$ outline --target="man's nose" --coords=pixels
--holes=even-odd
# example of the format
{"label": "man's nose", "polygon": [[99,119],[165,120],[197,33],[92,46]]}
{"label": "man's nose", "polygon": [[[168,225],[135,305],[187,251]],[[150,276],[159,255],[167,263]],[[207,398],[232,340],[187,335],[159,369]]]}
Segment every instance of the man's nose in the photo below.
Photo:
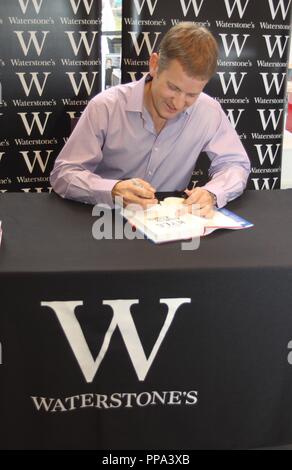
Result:
{"label": "man's nose", "polygon": [[185,106],[185,97],[184,93],[179,93],[174,97],[173,102],[174,107],[178,110],[183,109]]}

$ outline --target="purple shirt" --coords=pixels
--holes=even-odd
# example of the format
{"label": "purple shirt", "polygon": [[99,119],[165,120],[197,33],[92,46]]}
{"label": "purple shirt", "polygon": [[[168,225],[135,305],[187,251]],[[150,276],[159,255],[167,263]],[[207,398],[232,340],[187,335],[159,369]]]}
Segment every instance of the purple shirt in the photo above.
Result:
{"label": "purple shirt", "polygon": [[94,97],[87,106],[70,137],[56,160],[50,179],[53,189],[63,197],[93,204],[106,203],[112,206],[111,190],[118,180],[139,177],[149,182],[158,191],[185,190],[189,182],[199,153],[205,151],[211,160],[210,173],[211,180],[203,187],[216,195],[218,207],[222,207],[229,201],[240,195],[244,190],[250,170],[250,162],[237,134],[218,102],[202,92],[195,103],[173,119],[168,120],[161,132],[157,134],[152,119],[143,102],[145,77],[138,81],[110,88]]}

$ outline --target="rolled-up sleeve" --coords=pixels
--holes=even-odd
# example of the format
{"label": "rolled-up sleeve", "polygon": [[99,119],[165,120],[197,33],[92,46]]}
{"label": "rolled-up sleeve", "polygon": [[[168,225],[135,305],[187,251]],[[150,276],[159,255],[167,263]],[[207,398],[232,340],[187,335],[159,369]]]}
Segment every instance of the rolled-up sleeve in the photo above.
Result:
{"label": "rolled-up sleeve", "polygon": [[228,202],[242,194],[246,186],[250,170],[250,161],[237,133],[233,128],[219,104],[218,109],[214,112],[218,112],[218,126],[212,137],[203,149],[208,155],[211,161],[209,172],[211,180],[203,187],[217,196],[217,204],[219,208],[224,206]]}

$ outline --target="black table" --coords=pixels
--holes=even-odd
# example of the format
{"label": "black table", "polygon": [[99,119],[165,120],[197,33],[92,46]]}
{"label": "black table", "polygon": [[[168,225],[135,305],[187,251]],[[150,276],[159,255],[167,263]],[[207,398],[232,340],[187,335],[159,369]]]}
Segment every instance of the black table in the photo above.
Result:
{"label": "black table", "polygon": [[0,198],[0,216],[3,228],[0,262],[1,309],[0,320],[0,448],[5,449],[165,449],[246,448],[283,444],[292,441],[292,352],[292,275],[292,190],[280,191],[247,192],[227,207],[255,224],[253,228],[240,231],[219,230],[202,239],[198,250],[182,252],[180,242],[156,245],[146,240],[95,240],[92,236],[93,217],[92,207],[61,199],[53,194],[3,194]]}

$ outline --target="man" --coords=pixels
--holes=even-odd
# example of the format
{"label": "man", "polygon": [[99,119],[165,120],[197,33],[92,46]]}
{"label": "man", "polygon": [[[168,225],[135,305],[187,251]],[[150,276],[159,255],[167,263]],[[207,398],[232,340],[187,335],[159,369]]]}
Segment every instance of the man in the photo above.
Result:
{"label": "man", "polygon": [[[187,197],[184,203],[199,205],[201,216],[210,216],[215,205],[221,207],[241,194],[245,188],[250,169],[250,162],[238,137],[218,102],[202,92],[205,86],[216,70],[218,47],[215,39],[206,28],[190,23],[181,23],[168,30],[161,43],[159,53],[153,53],[150,58],[148,75],[137,82],[113,87],[94,97],[89,103],[69,139],[57,159],[50,178],[53,189],[63,197],[94,204],[100,202],[112,205],[115,196],[123,197],[124,205],[135,203],[144,207],[157,203],[155,191],[185,190]],[[210,180],[204,187],[186,190],[197,159],[201,151],[205,151],[211,160],[210,171]]]}
{"label": "man", "polygon": [[112,86],[112,77],[113,69],[112,62],[111,58],[107,58],[106,60],[105,75],[105,89],[106,89]]}

